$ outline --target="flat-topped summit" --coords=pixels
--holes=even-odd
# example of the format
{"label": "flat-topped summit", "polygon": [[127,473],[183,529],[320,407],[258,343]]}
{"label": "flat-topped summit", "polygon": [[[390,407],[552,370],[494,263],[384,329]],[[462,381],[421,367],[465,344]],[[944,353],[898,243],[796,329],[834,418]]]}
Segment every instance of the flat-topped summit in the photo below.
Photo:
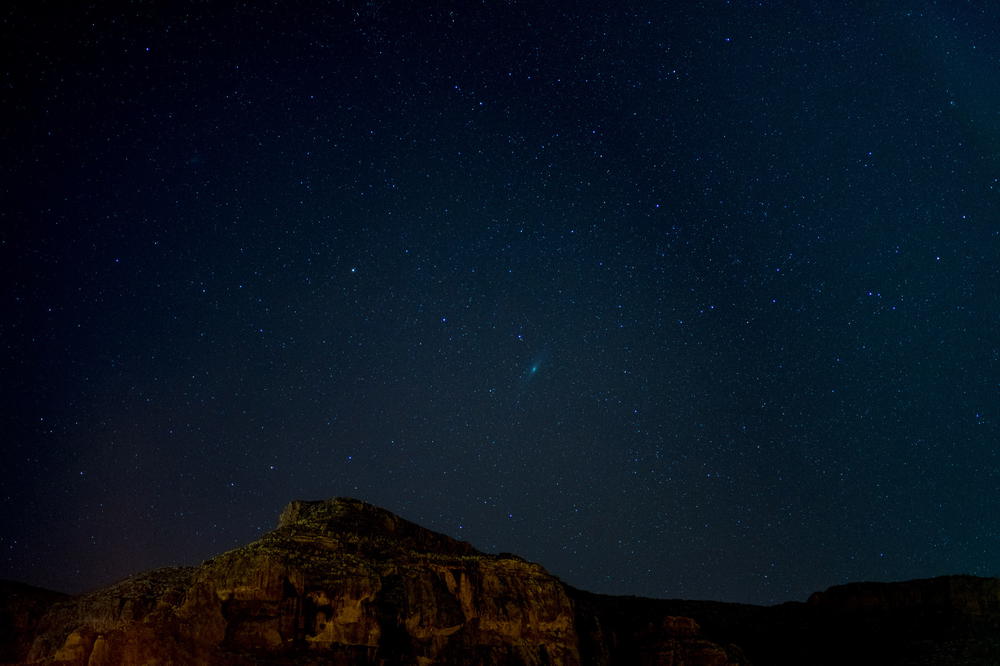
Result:
{"label": "flat-topped summit", "polygon": [[293,527],[321,532],[329,531],[331,526],[340,525],[357,527],[363,524],[376,524],[383,521],[389,530],[393,524],[402,520],[390,511],[355,498],[337,497],[323,500],[293,500],[282,510],[277,528]]}
{"label": "flat-topped summit", "polygon": [[809,599],[810,604],[820,608],[849,612],[878,610],[883,612],[915,609],[922,609],[927,612],[958,611],[980,615],[989,613],[1000,614],[1000,579],[963,575],[954,575],[925,579],[912,580],[904,583],[869,582],[857,582],[832,587],[822,592],[816,592]]}
{"label": "flat-topped summit", "polygon": [[357,499],[339,497],[326,500],[311,501],[297,500],[290,502],[281,513],[277,529],[278,533],[290,533],[334,538],[345,543],[350,543],[393,552],[406,551],[456,556],[469,555],[482,555],[472,545],[430,530],[406,520],[387,510]]}

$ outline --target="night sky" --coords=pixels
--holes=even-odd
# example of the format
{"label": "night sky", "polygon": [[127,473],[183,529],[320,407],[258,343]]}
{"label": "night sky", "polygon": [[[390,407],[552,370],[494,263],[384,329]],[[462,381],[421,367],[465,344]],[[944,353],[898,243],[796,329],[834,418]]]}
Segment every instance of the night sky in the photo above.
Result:
{"label": "night sky", "polygon": [[955,573],[1000,576],[1000,39],[1000,6],[991,2],[622,2],[420,1],[58,3],[21,0],[0,11],[0,388],[2,399],[0,486],[0,576],[75,593],[157,566],[193,564],[262,535],[289,500],[355,496],[486,550],[520,553],[577,587],[609,593],[777,604],[846,581],[905,579]]}

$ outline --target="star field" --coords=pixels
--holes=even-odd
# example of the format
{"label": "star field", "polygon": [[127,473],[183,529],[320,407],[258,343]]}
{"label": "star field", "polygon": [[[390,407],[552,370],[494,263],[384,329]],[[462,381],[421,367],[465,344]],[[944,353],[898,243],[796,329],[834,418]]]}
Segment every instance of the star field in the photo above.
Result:
{"label": "star field", "polygon": [[520,553],[577,587],[608,593],[776,604],[851,580],[896,580],[953,573],[999,576],[1000,264],[1000,49],[994,36],[1000,10],[986,3],[656,2],[598,3],[346,1],[291,9],[279,3],[141,3],[63,8],[20,1],[2,12],[0,235],[2,440],[0,576],[76,593],[155,566],[195,563],[263,534],[289,500],[355,496],[486,550]]}

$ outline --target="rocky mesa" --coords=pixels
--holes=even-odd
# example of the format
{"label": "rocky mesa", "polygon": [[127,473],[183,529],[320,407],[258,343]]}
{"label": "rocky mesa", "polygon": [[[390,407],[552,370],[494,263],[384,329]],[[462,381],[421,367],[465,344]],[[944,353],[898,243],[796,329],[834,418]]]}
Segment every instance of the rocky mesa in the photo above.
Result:
{"label": "rocky mesa", "polygon": [[803,603],[766,608],[724,603],[611,597],[575,590],[537,565],[512,555],[485,555],[467,543],[427,530],[380,508],[352,499],[339,499],[291,502],[281,515],[277,528],[254,542],[193,567],[153,570],[75,598],[8,582],[0,590],[0,658],[4,663],[103,666],[134,664],[372,664],[570,665],[596,664],[704,665],[834,663],[926,664],[1000,664],[1000,580],[966,577],[833,588]]}

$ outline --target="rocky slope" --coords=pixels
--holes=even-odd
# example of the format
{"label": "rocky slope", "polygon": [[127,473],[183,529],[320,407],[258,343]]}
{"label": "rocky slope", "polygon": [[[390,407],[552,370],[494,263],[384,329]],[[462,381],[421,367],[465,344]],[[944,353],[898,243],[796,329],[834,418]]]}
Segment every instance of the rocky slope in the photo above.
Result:
{"label": "rocky slope", "polygon": [[464,543],[422,528],[384,510],[356,500],[336,499],[322,502],[292,502],[282,514],[277,528],[261,539],[194,567],[154,570],[74,599],[12,583],[0,588],[0,662],[11,663],[86,665],[165,664],[482,664],[651,664],[688,665],[877,663],[882,664],[1000,664],[1000,580],[956,577],[896,584],[862,584],[833,588],[806,603],[767,608],[732,604],[609,597],[572,589],[537,565],[512,555],[486,555]]}
{"label": "rocky slope", "polygon": [[41,619],[56,602],[68,599],[66,595],[19,583],[0,581],[0,663],[15,663],[27,655]]}

